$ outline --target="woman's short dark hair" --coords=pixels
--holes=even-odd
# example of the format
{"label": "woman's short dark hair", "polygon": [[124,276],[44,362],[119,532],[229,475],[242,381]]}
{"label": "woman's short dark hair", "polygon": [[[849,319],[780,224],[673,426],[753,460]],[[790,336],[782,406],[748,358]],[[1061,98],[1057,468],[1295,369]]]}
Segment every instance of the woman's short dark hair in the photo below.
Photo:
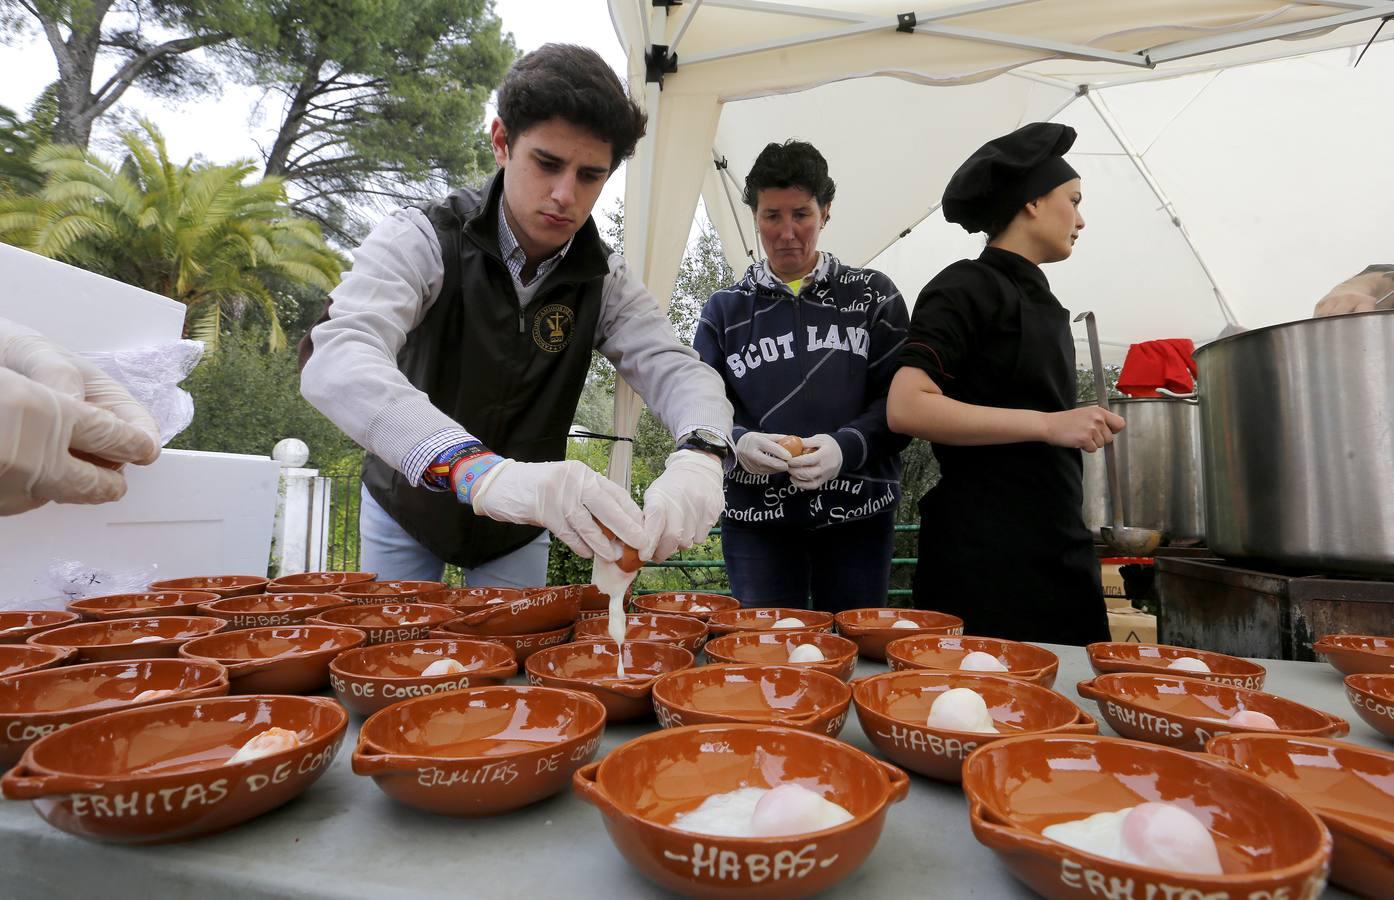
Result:
{"label": "woman's short dark hair", "polygon": [[570,44],[548,43],[525,55],[510,68],[498,92],[497,110],[506,130],[510,148],[518,137],[533,126],[554,118],[560,118],[609,143],[612,149],[612,171],[633,154],[636,144],[645,132],[647,116],[627,95],[617,75],[598,53],[588,48]]}
{"label": "woman's short dark hair", "polygon": [[743,202],[753,210],[758,209],[758,195],[760,190],[772,188],[778,189],[797,187],[810,191],[821,208],[832,202],[835,194],[835,182],[829,177],[826,159],[812,144],[792,138],[783,143],[769,143],[760,152],[746,178],[743,196]]}

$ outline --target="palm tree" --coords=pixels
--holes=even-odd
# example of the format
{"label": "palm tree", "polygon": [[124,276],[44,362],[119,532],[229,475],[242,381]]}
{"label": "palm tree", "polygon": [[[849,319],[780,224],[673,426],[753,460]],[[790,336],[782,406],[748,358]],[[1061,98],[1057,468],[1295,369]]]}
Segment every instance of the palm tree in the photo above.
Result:
{"label": "palm tree", "polygon": [[42,184],[42,174],[31,164],[31,157],[38,144],[32,124],[25,122],[11,109],[0,104],[0,195],[29,193],[39,190]]}
{"label": "palm tree", "polygon": [[187,306],[185,334],[216,347],[224,316],[238,316],[248,307],[260,309],[269,324],[269,347],[276,351],[286,341],[277,314],[274,286],[287,281],[329,291],[336,283],[345,261],[326,245],[316,224],[291,214],[280,178],[244,183],[256,168],[249,160],[223,166],[192,161],[177,166],[170,160],[163,137],[153,124],[142,120],[140,129],[120,135],[128,155],[119,169],[86,150],[64,145],[46,145],[35,150],[31,163],[46,177],[42,189],[30,196],[0,196],[0,240],[106,275],[182,302]]}

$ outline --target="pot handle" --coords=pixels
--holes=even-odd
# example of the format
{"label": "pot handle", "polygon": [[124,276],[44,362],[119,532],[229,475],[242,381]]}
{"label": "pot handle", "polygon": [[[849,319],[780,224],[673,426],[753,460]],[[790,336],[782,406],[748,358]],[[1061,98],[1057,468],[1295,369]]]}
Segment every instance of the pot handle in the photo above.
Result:
{"label": "pot handle", "polygon": [[1165,388],[1157,388],[1156,393],[1173,399],[1185,401],[1195,404],[1199,402],[1197,392],[1193,391],[1185,393],[1174,392]]}
{"label": "pot handle", "polygon": [[0,794],[10,800],[31,800],[46,796],[81,792],[88,793],[100,792],[106,786],[103,781],[64,774],[47,775],[30,772],[25,762],[21,761],[0,779]]}
{"label": "pot handle", "polygon": [[575,771],[572,780],[573,790],[581,799],[595,806],[603,812],[608,813],[614,812],[616,808],[613,802],[599,785],[596,778],[601,761],[596,761],[587,764]]}
{"label": "pot handle", "polygon": [[879,759],[872,759],[882,768],[888,779],[889,784],[887,796],[887,803],[898,803],[905,799],[908,794],[910,782],[908,774],[897,766]]}
{"label": "pot handle", "polygon": [[395,754],[377,750],[361,738],[351,757],[351,766],[354,773],[360,775],[369,775],[408,774],[417,769],[438,767],[441,760],[433,758]]}
{"label": "pot handle", "polygon": [[1096,684],[1097,678],[1079,682],[1076,687],[1077,693],[1086,698],[1093,700],[1097,702],[1103,699],[1104,693],[1097,688]]}
{"label": "pot handle", "polygon": [[1069,734],[1086,734],[1091,735],[1099,733],[1099,727],[1095,718],[1080,708],[1075,719],[1057,729],[1057,732]]}
{"label": "pot handle", "polygon": [[992,850],[1019,853],[1024,845],[1036,850],[1048,852],[1053,855],[1061,846],[1029,830],[1011,827],[1001,822],[978,800],[971,800],[969,809],[970,825],[976,839]]}

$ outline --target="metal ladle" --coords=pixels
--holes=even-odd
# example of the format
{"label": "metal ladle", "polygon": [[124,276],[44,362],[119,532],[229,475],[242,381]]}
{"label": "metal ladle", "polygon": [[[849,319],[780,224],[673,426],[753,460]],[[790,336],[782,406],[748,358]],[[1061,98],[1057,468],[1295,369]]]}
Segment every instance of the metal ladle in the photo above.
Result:
{"label": "metal ladle", "polygon": [[[1162,532],[1124,525],[1123,497],[1114,444],[1110,442],[1103,447],[1110,495],[1113,525],[1102,526],[1100,530],[1104,541],[1122,556],[1139,557],[1150,557],[1162,541]],[[1094,314],[1090,310],[1075,317],[1074,322],[1085,321],[1086,325],[1094,379],[1097,403],[1104,411],[1109,411],[1108,394]]]}

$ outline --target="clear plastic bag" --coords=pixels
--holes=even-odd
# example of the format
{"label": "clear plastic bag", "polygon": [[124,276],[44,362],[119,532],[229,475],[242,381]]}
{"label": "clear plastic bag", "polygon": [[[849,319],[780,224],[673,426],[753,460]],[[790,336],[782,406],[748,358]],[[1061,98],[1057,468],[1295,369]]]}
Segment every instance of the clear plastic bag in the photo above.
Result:
{"label": "clear plastic bag", "polygon": [[80,354],[122,385],[149,411],[159,427],[163,446],[191,424],[194,413],[193,398],[178,386],[194,369],[204,352],[203,341],[180,340],[162,344],[114,352],[89,351]]}
{"label": "clear plastic bag", "polygon": [[50,565],[44,575],[44,584],[54,592],[66,598],[65,602],[95,596],[146,591],[156,576],[157,566],[152,564],[137,568],[117,571],[95,568],[73,560],[59,560]]}

